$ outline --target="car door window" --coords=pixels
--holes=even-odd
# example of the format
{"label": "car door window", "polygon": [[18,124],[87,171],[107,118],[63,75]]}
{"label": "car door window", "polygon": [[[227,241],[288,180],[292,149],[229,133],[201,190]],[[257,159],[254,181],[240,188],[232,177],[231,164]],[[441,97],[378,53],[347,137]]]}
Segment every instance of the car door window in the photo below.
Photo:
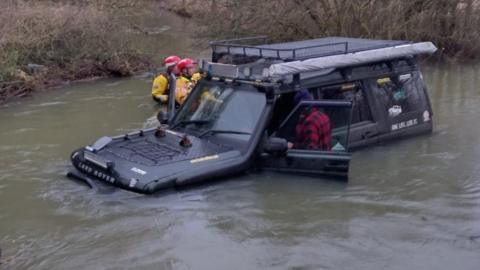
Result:
{"label": "car door window", "polygon": [[314,91],[315,95],[317,99],[330,100],[346,100],[352,102],[352,124],[368,121],[372,121],[371,110],[368,101],[366,97],[362,83],[359,81],[356,82],[331,85],[324,86],[320,87]]}
{"label": "car door window", "polygon": [[274,136],[284,138],[293,145],[293,149],[297,149],[317,151],[340,152],[344,152],[348,151],[348,142],[349,130],[351,119],[351,102],[341,101],[303,101],[295,107],[295,108],[285,120],[274,134]]}
{"label": "car door window", "polygon": [[399,115],[411,112],[417,110],[419,106],[422,102],[422,98],[419,91],[423,87],[419,86],[418,75],[414,73],[406,73],[388,77],[378,78],[376,82],[377,84],[376,94],[382,97],[382,100],[385,106],[385,110],[389,117],[393,118]]}

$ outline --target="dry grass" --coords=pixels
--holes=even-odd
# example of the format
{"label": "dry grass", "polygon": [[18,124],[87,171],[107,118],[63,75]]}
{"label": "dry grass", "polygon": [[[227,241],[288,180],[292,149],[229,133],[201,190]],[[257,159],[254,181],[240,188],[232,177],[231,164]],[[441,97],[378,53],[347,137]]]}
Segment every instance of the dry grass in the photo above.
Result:
{"label": "dry grass", "polygon": [[388,39],[402,39],[418,41],[432,40],[441,50],[440,55],[458,59],[476,58],[480,52],[480,9],[476,0],[326,0],[267,0],[263,1],[251,0],[206,0],[203,6],[193,12],[200,24],[205,26],[202,36],[214,39],[221,37],[233,37],[253,35],[268,35],[274,40],[292,40],[305,39],[326,36],[343,36]]}
{"label": "dry grass", "polygon": [[[34,88],[49,81],[61,79],[67,80],[78,79],[92,76],[113,75],[127,75],[134,71],[144,67],[145,61],[136,56],[133,45],[126,36],[128,25],[112,12],[120,10],[114,8],[123,1],[100,1],[96,4],[88,4],[89,1],[70,1],[76,4],[70,4],[65,1],[54,3],[50,1],[12,1],[0,1],[0,81],[20,80],[26,83],[16,88]],[[31,63],[46,66],[47,72],[38,72],[34,74],[28,74],[27,65]],[[4,95],[7,87],[4,87]]]}
{"label": "dry grass", "polygon": [[[480,56],[480,8],[477,0],[262,0],[137,0],[1,0],[0,5],[0,102],[14,95],[23,95],[33,89],[53,84],[57,81],[80,79],[93,76],[116,75],[123,76],[146,67],[149,63],[139,57],[138,47],[129,35],[134,30],[142,31],[141,23],[131,18],[150,18],[158,15],[160,10],[170,10],[187,17],[193,17],[198,26],[191,31],[198,33],[200,37],[213,40],[222,38],[259,35],[268,35],[275,41],[298,40],[326,36],[344,36],[389,39],[404,39],[418,41],[431,40],[441,49],[439,55],[455,59],[471,59]],[[26,68],[29,63],[44,65],[46,69],[32,73]],[[18,81],[12,84],[4,81]]]}

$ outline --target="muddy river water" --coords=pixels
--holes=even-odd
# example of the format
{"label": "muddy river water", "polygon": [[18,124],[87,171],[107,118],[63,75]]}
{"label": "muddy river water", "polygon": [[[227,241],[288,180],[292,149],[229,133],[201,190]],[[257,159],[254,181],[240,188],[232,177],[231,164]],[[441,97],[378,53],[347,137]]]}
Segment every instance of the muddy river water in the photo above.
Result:
{"label": "muddy river water", "polygon": [[193,188],[150,196],[143,196],[119,190],[94,191],[64,178],[69,166],[69,155],[74,148],[91,143],[100,136],[117,134],[143,127],[158,108],[149,97],[150,78],[109,79],[75,84],[59,89],[45,92],[0,108],[0,247],[2,255],[0,269],[312,269],[480,269],[480,65],[447,65],[423,67],[434,110],[435,130],[433,134],[376,146],[353,153],[349,183],[321,179],[269,173],[251,174]]}
{"label": "muddy river water", "polygon": [[0,269],[231,269],[477,269],[480,264],[480,123],[479,66],[451,66],[425,67],[424,71],[435,113],[435,130],[433,134],[377,146],[354,153],[349,182],[345,183],[323,179],[268,173],[252,174],[189,189],[150,196],[143,196],[119,190],[98,192],[68,180],[64,176],[69,166],[69,154],[74,148],[90,143],[104,134],[116,134],[143,127],[158,108],[148,95],[150,79],[143,77],[79,83],[61,89],[53,90],[8,105],[0,109],[0,246],[3,260]]}

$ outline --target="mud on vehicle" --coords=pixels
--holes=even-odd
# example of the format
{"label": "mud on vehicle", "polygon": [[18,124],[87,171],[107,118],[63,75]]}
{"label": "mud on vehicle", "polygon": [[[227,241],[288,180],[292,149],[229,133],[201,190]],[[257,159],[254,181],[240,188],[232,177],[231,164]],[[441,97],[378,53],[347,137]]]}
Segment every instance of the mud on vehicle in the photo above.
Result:
{"label": "mud on vehicle", "polygon": [[[347,179],[351,150],[384,141],[425,133],[432,132],[432,112],[426,88],[416,60],[416,55],[433,53],[436,49],[431,42],[417,43],[405,41],[394,41],[341,38],[323,38],[296,42],[267,44],[261,37],[211,42],[213,58],[200,64],[205,76],[195,87],[185,102],[177,111],[171,106],[170,117],[160,115],[159,120],[164,124],[159,128],[141,130],[114,137],[103,137],[93,144],[74,151],[71,157],[75,169],[69,176],[91,183],[98,180],[138,193],[153,193],[162,189],[187,185],[241,173],[253,168],[274,170],[300,174],[333,176]],[[301,114],[313,108],[329,116],[331,132],[331,146],[320,150],[288,148],[288,143],[295,140],[295,130]],[[315,99],[294,104],[294,95],[302,89],[307,89]]]}

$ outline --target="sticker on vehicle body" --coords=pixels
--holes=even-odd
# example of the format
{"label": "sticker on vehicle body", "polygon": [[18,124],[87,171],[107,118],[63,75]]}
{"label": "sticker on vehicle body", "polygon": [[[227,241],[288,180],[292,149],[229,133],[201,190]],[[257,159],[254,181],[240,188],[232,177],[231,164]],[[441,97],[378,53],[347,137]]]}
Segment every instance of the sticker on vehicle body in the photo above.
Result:
{"label": "sticker on vehicle body", "polygon": [[412,120],[405,121],[398,123],[394,124],[391,126],[391,130],[394,131],[409,127],[413,126],[418,124],[418,119],[410,119]]}
{"label": "sticker on vehicle body", "polygon": [[137,179],[133,178],[130,180],[129,187],[131,188],[135,187],[135,186],[138,181]]}
{"label": "sticker on vehicle body", "polygon": [[217,155],[210,155],[212,156],[207,156],[195,159],[190,160],[190,163],[195,163],[202,162],[210,160],[218,159],[219,156]]}
{"label": "sticker on vehicle body", "polygon": [[423,112],[423,121],[425,122],[429,122],[431,120],[429,110],[428,112],[427,110]]}
{"label": "sticker on vehicle body", "polygon": [[147,172],[135,167],[134,167],[130,169],[132,170],[130,171],[132,171],[138,174],[143,175],[147,174]]}
{"label": "sticker on vehicle body", "polygon": [[344,151],[346,150],[344,146],[338,142],[337,142],[334,147],[333,146],[331,150],[334,151]]}
{"label": "sticker on vehicle body", "polygon": [[409,73],[405,74],[403,74],[399,76],[399,81],[403,83],[404,82],[409,81],[407,80],[411,79],[412,75]]}

